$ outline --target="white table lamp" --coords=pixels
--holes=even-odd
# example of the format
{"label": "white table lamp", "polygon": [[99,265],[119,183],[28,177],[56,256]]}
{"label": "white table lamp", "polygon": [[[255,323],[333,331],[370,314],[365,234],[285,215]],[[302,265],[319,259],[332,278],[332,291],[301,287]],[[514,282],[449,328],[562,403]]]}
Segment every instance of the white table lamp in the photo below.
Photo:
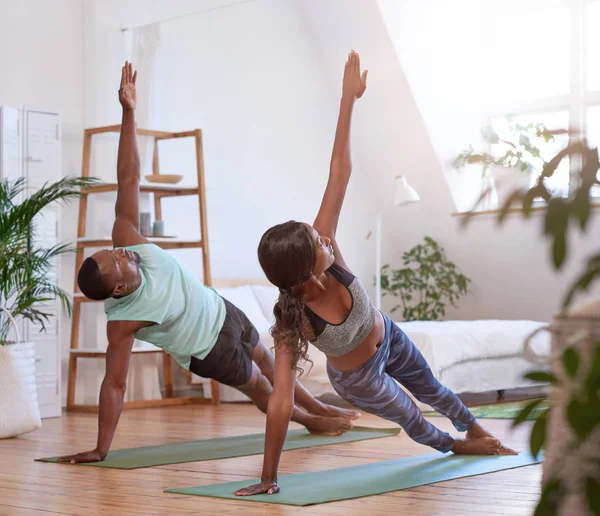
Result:
{"label": "white table lamp", "polygon": [[[395,186],[393,200],[393,206],[400,206],[419,201],[420,198],[416,190],[409,185],[404,175],[398,175],[395,179]],[[379,311],[381,307],[381,236],[382,216],[389,203],[384,205],[382,209],[376,216],[376,226],[375,230],[376,236],[376,307]]]}

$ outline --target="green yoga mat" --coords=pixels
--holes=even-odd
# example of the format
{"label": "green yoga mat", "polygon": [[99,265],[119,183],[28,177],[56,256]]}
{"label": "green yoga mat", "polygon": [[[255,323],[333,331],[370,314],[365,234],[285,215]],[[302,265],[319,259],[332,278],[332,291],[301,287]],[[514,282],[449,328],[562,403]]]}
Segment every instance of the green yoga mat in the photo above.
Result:
{"label": "green yoga mat", "polygon": [[[525,401],[499,403],[470,407],[468,408],[476,418],[483,419],[515,419],[524,407],[533,400],[523,400]],[[549,400],[546,399],[541,403],[528,415],[527,420],[536,420],[539,414],[549,407]],[[434,411],[430,412],[424,412],[423,415],[427,417],[445,417],[437,412]]]}
{"label": "green yoga mat", "polygon": [[[139,448],[124,449],[111,451],[103,462],[88,463],[79,465],[119,469],[134,469],[171,464],[211,460],[263,454],[264,450],[264,433],[177,443]],[[362,427],[354,427],[352,430],[340,436],[327,436],[310,434],[306,429],[290,430],[287,435],[283,450],[290,450],[359,441],[394,436],[400,433],[400,428],[382,429]],[[58,457],[35,459],[44,462],[57,462]]]}
{"label": "green yoga mat", "polygon": [[541,454],[537,460],[528,453],[522,453],[516,456],[469,456],[445,455],[439,452],[415,456],[382,462],[315,472],[279,476],[280,493],[273,495],[260,495],[249,497],[238,497],[232,494],[235,490],[260,482],[257,479],[205,486],[177,489],[169,489],[164,492],[172,493],[267,503],[303,506],[380,494],[465,477],[478,475],[536,464],[542,461]]}

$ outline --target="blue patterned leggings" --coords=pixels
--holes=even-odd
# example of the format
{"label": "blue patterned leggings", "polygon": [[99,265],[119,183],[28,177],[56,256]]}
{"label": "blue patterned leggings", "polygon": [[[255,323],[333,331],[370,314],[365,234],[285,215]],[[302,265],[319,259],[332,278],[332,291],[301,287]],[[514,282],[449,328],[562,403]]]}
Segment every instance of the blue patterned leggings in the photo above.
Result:
{"label": "blue patterned leggings", "polygon": [[475,423],[475,418],[455,394],[440,383],[433,375],[424,357],[403,331],[385,315],[385,338],[374,356],[362,365],[352,370],[338,371],[327,362],[327,373],[335,391],[346,401],[359,409],[399,424],[413,440],[445,453],[452,449],[454,440],[449,434],[440,430],[426,420],[410,397],[406,394],[394,380],[406,387],[419,401],[428,404],[450,419],[458,431],[465,431]]}

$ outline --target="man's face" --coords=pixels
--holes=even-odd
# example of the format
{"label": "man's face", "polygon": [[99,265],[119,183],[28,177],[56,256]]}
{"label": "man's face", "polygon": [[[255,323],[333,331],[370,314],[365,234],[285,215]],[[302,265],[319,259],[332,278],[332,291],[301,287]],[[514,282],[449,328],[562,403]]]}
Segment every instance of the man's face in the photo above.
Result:
{"label": "man's face", "polygon": [[139,275],[139,270],[140,256],[136,253],[120,248],[122,249],[103,250],[95,253],[92,257],[97,263],[102,276],[112,288],[114,297],[120,297],[129,293],[128,287],[136,282]]}

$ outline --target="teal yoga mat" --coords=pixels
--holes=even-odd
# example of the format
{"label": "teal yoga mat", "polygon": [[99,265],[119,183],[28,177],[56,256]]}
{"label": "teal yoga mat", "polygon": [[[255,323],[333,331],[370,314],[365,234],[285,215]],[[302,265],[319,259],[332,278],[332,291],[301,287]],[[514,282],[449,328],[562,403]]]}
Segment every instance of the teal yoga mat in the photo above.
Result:
{"label": "teal yoga mat", "polygon": [[542,455],[537,459],[524,452],[516,456],[473,456],[445,455],[439,452],[409,457],[382,462],[316,472],[293,474],[279,477],[280,493],[273,495],[260,495],[249,497],[237,497],[231,493],[237,489],[258,483],[257,479],[213,485],[176,489],[169,489],[164,492],[172,493],[267,503],[303,506],[375,495],[459,478],[472,476],[537,464],[542,461]]}
{"label": "teal yoga mat", "polygon": [[[264,450],[264,433],[177,443],[146,447],[126,449],[111,451],[103,462],[88,463],[79,465],[119,469],[134,469],[164,465],[220,459],[262,454]],[[400,428],[393,428],[381,429],[356,426],[350,431],[340,436],[327,436],[311,434],[306,429],[289,430],[283,450],[290,450],[359,441],[394,436],[399,434]],[[44,462],[57,462],[58,457],[35,459]]]}

